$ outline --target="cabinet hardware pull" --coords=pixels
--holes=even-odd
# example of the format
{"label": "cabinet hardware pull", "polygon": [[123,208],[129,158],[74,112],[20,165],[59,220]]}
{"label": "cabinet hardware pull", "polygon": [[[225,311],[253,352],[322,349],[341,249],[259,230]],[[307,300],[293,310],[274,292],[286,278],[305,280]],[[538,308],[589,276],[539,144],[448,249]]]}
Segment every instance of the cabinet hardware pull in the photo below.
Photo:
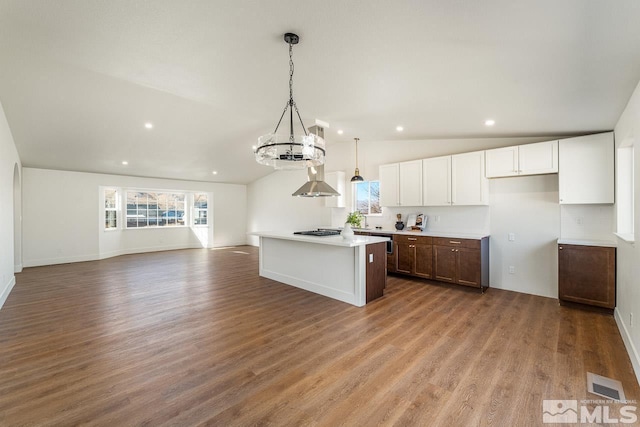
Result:
{"label": "cabinet hardware pull", "polygon": [[409,245],[410,248],[415,248],[415,245]]}
{"label": "cabinet hardware pull", "polygon": [[560,250],[564,249],[562,248],[564,247],[559,247]]}
{"label": "cabinet hardware pull", "polygon": [[450,244],[461,244],[461,242],[459,241],[449,241]]}
{"label": "cabinet hardware pull", "polygon": [[418,238],[407,238],[407,240],[414,241],[418,240],[416,239]]}
{"label": "cabinet hardware pull", "polygon": [[452,248],[451,251],[454,252],[455,252],[455,249]]}

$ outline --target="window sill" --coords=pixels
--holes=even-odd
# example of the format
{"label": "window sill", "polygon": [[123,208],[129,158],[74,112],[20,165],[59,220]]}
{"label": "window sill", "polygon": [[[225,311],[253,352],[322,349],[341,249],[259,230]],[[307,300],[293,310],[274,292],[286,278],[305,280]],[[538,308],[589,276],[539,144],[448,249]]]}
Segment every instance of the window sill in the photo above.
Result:
{"label": "window sill", "polygon": [[620,239],[628,243],[635,243],[635,238],[634,234],[626,233],[620,233],[614,232],[615,235]]}

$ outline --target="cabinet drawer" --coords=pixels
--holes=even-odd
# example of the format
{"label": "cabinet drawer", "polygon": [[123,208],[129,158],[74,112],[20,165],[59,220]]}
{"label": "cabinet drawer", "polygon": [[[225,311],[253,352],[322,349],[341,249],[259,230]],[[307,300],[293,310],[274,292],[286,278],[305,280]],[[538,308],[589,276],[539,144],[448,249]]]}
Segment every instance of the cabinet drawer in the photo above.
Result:
{"label": "cabinet drawer", "polygon": [[461,247],[473,249],[481,249],[481,241],[473,239],[465,239],[449,238],[433,237],[433,244],[435,245],[442,246]]}
{"label": "cabinet drawer", "polygon": [[425,244],[431,245],[433,238],[429,236],[420,236],[404,235],[400,235],[396,234],[393,238],[394,242],[401,243],[408,243],[412,244],[416,243]]}

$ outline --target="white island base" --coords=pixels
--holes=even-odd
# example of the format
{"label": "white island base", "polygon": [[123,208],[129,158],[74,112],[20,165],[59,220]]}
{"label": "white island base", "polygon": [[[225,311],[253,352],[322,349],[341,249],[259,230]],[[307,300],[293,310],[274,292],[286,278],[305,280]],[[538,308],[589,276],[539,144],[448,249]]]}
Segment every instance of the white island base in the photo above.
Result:
{"label": "white island base", "polygon": [[[290,231],[285,233],[253,233],[260,236],[259,261],[259,275],[264,277],[358,306],[364,306],[376,292],[374,288],[379,288],[380,297],[386,281],[386,237],[357,236],[352,240],[346,240],[339,236],[318,237],[293,235]],[[369,298],[366,297],[369,286]]]}

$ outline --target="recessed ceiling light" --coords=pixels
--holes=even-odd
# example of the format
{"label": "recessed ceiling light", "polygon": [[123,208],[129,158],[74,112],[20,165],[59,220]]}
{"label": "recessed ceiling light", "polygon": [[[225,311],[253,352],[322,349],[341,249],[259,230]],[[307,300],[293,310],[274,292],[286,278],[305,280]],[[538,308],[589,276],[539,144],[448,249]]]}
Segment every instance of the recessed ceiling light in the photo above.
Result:
{"label": "recessed ceiling light", "polygon": [[122,161],[122,165],[128,165],[128,161]]}
{"label": "recessed ceiling light", "polygon": [[495,125],[495,120],[491,119],[487,119],[486,121],[485,119],[485,125],[487,126],[491,126]]}
{"label": "recessed ceiling light", "polygon": [[213,175],[217,175],[219,173],[217,171],[213,171],[212,173]]}
{"label": "recessed ceiling light", "polygon": [[148,123],[144,123],[146,124],[144,125],[146,129],[151,129],[153,128],[153,124],[149,122],[146,122]]}
{"label": "recessed ceiling light", "polygon": [[337,132],[340,136],[341,135],[345,132],[342,130],[337,130]]}
{"label": "recessed ceiling light", "polygon": [[403,126],[397,126],[396,129],[399,133],[400,132],[404,130]]}

